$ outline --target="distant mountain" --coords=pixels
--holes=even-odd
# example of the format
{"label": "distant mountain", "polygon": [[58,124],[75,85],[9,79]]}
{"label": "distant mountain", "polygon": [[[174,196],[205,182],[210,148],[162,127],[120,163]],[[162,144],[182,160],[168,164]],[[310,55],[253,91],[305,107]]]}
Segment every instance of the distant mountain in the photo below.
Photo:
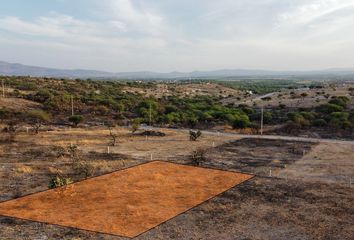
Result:
{"label": "distant mountain", "polygon": [[336,68],[318,71],[276,71],[258,70],[236,69],[227,69],[211,71],[176,72],[162,73],[144,71],[138,72],[116,72],[118,73],[91,70],[73,69],[70,70],[66,69],[60,69],[40,67],[24,65],[15,63],[11,63],[0,61],[0,75],[21,76],[53,77],[60,78],[84,78],[107,79],[191,79],[211,79],[220,78],[218,79],[261,77],[275,78],[284,77],[303,77],[310,76],[314,77],[329,76],[354,76],[354,68]]}

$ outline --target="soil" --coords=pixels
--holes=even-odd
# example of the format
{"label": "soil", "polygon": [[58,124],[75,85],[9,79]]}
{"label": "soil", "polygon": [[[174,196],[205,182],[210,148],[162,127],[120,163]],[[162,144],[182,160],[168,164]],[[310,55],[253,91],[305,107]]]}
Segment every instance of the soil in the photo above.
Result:
{"label": "soil", "polygon": [[180,165],[164,162],[152,162],[98,177],[85,180],[74,184],[51,190],[34,194],[6,202],[0,203],[0,215],[54,224],[121,236],[134,237],[211,198],[252,177],[251,175]]}
{"label": "soil", "polygon": [[[126,130],[117,130],[120,136],[118,145],[110,151],[115,154],[122,154],[115,160],[105,160],[103,156],[88,160],[98,168],[94,174],[98,175],[149,161],[151,156],[155,160],[162,160],[179,163],[190,164],[190,156],[194,150],[202,147],[207,149],[206,159],[201,162],[201,167],[211,167],[223,170],[230,170],[256,174],[255,178],[243,183],[135,238],[140,240],[155,239],[273,239],[354,239],[354,185],[350,186],[350,177],[354,183],[354,150],[350,144],[328,143],[315,144],[276,140],[240,139],[233,137],[203,136],[198,142],[189,142],[187,133],[176,133],[165,131],[167,136],[156,139],[152,137],[146,141],[145,137],[131,136]],[[70,160],[65,156],[57,157],[54,148],[65,147],[71,142],[78,144],[85,157],[90,152],[105,154],[109,140],[109,132],[101,129],[79,129],[42,133],[38,136],[22,135],[17,138],[17,142],[10,144],[0,144],[0,197],[2,201],[30,193],[45,190],[54,167],[75,180],[81,179],[70,171]],[[0,216],[0,239],[69,239],[105,239],[116,240],[125,238],[26,221],[22,221]],[[51,153],[39,153],[41,148]]]}

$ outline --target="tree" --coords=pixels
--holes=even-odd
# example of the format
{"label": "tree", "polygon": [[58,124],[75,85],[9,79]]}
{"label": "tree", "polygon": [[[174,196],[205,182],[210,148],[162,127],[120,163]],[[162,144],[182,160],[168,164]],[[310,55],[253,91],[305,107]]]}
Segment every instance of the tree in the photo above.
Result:
{"label": "tree", "polygon": [[308,93],[301,93],[301,96],[303,100],[308,96]]}
{"label": "tree", "polygon": [[200,136],[201,138],[202,132],[200,130],[196,131],[194,131],[190,130],[189,133],[190,137],[190,141],[197,141]]}
{"label": "tree", "polygon": [[116,146],[117,139],[118,135],[117,134],[113,132],[113,130],[111,126],[108,126],[109,132],[109,134],[111,138],[111,146]]}
{"label": "tree", "polygon": [[25,116],[26,120],[31,124],[32,124],[34,133],[37,134],[38,134],[40,127],[44,124],[50,121],[51,117],[47,112],[40,110],[33,110],[28,112],[27,112]]}
{"label": "tree", "polygon": [[139,130],[140,120],[141,119],[135,119],[132,121],[131,130],[133,134],[138,130]]}
{"label": "tree", "polygon": [[72,123],[73,123],[75,127],[77,127],[79,123],[80,125],[81,121],[82,123],[84,119],[83,116],[79,115],[75,115],[71,116],[67,119]]}
{"label": "tree", "polygon": [[11,114],[10,110],[9,110],[5,108],[0,108],[0,121],[2,122],[6,119],[8,119],[11,115]]}
{"label": "tree", "polygon": [[243,114],[239,115],[235,115],[235,118],[232,124],[232,127],[235,129],[243,129],[249,127],[251,123],[248,116]]}

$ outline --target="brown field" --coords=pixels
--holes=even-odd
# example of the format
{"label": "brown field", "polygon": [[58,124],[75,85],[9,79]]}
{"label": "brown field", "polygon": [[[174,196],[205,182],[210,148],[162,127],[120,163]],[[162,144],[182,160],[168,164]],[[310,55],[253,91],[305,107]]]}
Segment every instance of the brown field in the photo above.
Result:
{"label": "brown field", "polygon": [[14,200],[0,203],[0,215],[54,224],[121,236],[134,237],[203,202],[252,177],[251,175],[187,166],[155,161],[95,178],[90,179],[63,187],[31,195]]}
{"label": "brown field", "polygon": [[185,97],[202,96],[218,96],[222,97],[237,96],[242,96],[242,91],[238,90],[220,85],[221,84],[210,83],[188,84],[179,84],[175,85],[171,84],[164,84],[156,84],[152,86],[147,88],[131,87],[124,87],[123,91],[131,93],[138,93],[148,97],[151,96],[159,97],[166,96],[171,96],[176,95]]}

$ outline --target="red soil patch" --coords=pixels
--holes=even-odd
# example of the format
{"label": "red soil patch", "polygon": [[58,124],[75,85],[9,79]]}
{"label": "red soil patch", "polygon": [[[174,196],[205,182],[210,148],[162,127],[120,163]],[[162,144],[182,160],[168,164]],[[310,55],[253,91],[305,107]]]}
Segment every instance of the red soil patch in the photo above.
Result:
{"label": "red soil patch", "polygon": [[164,162],[156,161],[79,182],[71,185],[26,196],[21,198],[0,203],[0,215],[70,227],[97,232],[129,237],[134,237],[186,211],[252,177],[251,175],[175,164]]}

